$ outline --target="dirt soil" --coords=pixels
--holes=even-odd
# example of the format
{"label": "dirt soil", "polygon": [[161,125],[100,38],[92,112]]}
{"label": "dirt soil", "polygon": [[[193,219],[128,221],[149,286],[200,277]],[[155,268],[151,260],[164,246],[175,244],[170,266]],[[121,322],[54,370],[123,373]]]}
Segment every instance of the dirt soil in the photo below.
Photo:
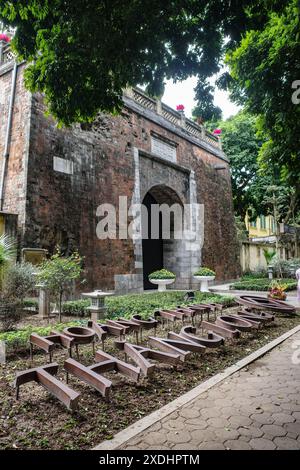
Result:
{"label": "dirt soil", "polygon": [[[114,382],[110,402],[105,402],[99,393],[71,375],[69,385],[82,394],[77,412],[70,412],[42,387],[34,382],[21,386],[19,402],[15,398],[15,391],[12,385],[17,371],[48,363],[44,353],[36,352],[32,364],[27,356],[10,356],[6,364],[0,366],[0,449],[89,449],[104,440],[112,438],[114,434],[141,418],[166,404],[199,384],[206,379],[223,370],[300,323],[300,317],[288,318],[278,316],[275,323],[255,333],[243,334],[241,338],[233,342],[227,341],[224,347],[214,350],[207,350],[203,356],[191,355],[185,363],[176,368],[160,364],[154,376],[148,379],[144,378],[137,384],[118,374],[104,374]],[[53,360],[60,364],[58,378],[65,382],[63,363],[67,356],[66,350],[57,349]],[[86,365],[94,363],[91,346],[80,346],[80,361]],[[106,351],[124,360],[124,355],[114,347],[113,338],[106,341]],[[160,327],[157,331],[157,336],[166,337],[167,330]],[[182,325],[179,322],[168,329],[179,332]],[[148,335],[153,335],[153,331],[144,332],[144,345]],[[226,309],[226,313],[235,312],[236,308]],[[134,344],[134,338],[128,335],[128,341]],[[99,343],[96,348],[101,349]]]}

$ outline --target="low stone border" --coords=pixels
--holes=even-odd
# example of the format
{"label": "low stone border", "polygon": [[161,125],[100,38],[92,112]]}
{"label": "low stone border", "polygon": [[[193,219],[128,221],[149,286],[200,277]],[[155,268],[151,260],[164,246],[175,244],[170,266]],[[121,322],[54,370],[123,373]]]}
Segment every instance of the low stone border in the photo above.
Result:
{"label": "low stone border", "polygon": [[240,360],[235,364],[227,368],[222,372],[205,381],[193,389],[164,406],[158,410],[143,418],[116,434],[113,439],[104,441],[91,450],[114,450],[118,448],[129,440],[133,438],[151,426],[196,398],[202,393],[203,393],[241,369],[253,362],[299,331],[300,331],[300,324],[261,348]]}

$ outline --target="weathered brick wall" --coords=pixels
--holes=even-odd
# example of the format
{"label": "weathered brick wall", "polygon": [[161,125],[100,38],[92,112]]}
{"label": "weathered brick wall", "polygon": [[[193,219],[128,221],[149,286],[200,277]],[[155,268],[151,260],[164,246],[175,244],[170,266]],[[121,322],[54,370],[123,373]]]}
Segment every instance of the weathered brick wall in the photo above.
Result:
{"label": "weathered brick wall", "polygon": [[[96,210],[99,204],[108,203],[118,206],[119,195],[128,196],[128,203],[131,203],[135,182],[134,147],[151,152],[151,131],[164,136],[177,144],[177,164],[194,170],[197,187],[198,203],[205,203],[205,239],[202,254],[202,263],[216,269],[218,279],[235,278],[239,270],[235,232],[234,227],[231,188],[228,165],[215,156],[126,107],[118,117],[102,115],[91,125],[77,125],[70,129],[58,129],[53,120],[45,115],[42,97],[37,94],[32,97],[31,115],[29,94],[25,92],[19,74],[15,107],[14,130],[5,203],[10,212],[17,211],[22,221],[26,218],[23,246],[45,248],[52,252],[58,243],[67,254],[77,247],[85,258],[87,285],[83,288],[114,288],[114,275],[141,273],[135,266],[134,248],[131,240],[99,240],[96,236],[97,217]],[[53,171],[53,157],[57,157],[73,162],[73,175]],[[27,193],[24,187],[26,152],[29,145],[27,176]],[[213,166],[221,163],[226,165],[226,170],[217,171]],[[26,196],[26,212],[23,206]],[[28,129],[30,123],[30,135]]]}
{"label": "weathered brick wall", "polygon": [[[26,179],[28,148],[30,125],[31,95],[25,89],[23,81],[23,75],[24,65],[19,65],[17,75],[16,88],[13,117],[11,133],[11,140],[10,149],[4,188],[4,205],[3,210],[9,212],[14,213],[19,215],[19,225],[21,234],[24,228],[25,218],[26,190]],[[3,156],[8,118],[9,104],[11,92],[12,78],[12,65],[1,68],[0,75],[0,164],[3,165]]]}

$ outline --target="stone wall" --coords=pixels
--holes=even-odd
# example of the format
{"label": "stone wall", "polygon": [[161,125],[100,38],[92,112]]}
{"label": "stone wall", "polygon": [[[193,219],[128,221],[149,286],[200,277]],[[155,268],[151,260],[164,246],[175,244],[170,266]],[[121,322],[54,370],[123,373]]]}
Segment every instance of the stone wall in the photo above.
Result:
{"label": "stone wall", "polygon": [[[18,214],[20,232],[22,233],[24,229],[25,217],[26,191],[27,189],[26,180],[28,149],[30,126],[31,96],[29,92],[25,90],[23,82],[23,75],[24,65],[18,65],[17,76],[12,125],[10,140],[10,149],[4,188],[4,205],[3,210],[12,213]],[[3,156],[8,119],[9,104],[12,84],[12,64],[6,64],[6,66],[0,68],[0,167],[3,163]]]}
{"label": "stone wall", "polygon": [[[99,240],[96,236],[96,227],[99,220],[96,216],[97,207],[103,203],[111,203],[118,208],[119,196],[128,196],[128,205],[135,201],[141,200],[154,184],[164,184],[177,191],[183,203],[190,200],[190,175],[193,174],[193,198],[205,205],[204,247],[200,253],[187,262],[182,258],[182,270],[190,271],[201,262],[217,270],[217,279],[231,279],[237,276],[239,270],[234,226],[231,188],[228,162],[205,148],[194,144],[190,138],[185,138],[174,129],[163,127],[163,118],[155,119],[140,111],[128,99],[121,114],[116,117],[101,114],[93,124],[77,125],[67,129],[58,129],[53,120],[45,116],[42,96],[36,94],[31,97],[25,92],[19,74],[14,121],[14,133],[5,200],[6,209],[19,214],[19,222],[24,230],[23,246],[44,248],[52,252],[58,243],[66,254],[77,248],[85,258],[87,284],[84,289],[96,288],[124,290],[139,290],[142,284],[141,246],[129,239]],[[144,152],[151,155],[151,139],[154,134],[176,148],[176,161],[173,167],[170,162],[141,156]],[[142,161],[141,167],[138,181],[136,164],[138,159]],[[214,167],[221,164],[226,167],[219,171]],[[28,166],[26,153],[29,148]],[[3,125],[0,130],[3,134]],[[26,199],[26,211],[24,205]]]}

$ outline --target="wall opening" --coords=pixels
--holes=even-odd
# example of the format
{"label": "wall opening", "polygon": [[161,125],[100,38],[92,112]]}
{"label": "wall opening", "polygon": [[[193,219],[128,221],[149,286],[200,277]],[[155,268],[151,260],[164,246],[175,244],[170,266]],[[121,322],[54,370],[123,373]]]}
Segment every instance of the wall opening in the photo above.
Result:
{"label": "wall opening", "polygon": [[171,208],[174,204],[180,204],[182,216],[183,218],[183,206],[179,197],[175,191],[169,187],[164,185],[158,185],[151,188],[146,194],[142,202],[147,210],[142,216],[142,242],[143,264],[143,285],[145,290],[150,289],[155,289],[154,285],[150,283],[148,277],[151,272],[164,268],[174,272],[180,279],[182,265],[184,260],[183,240],[174,238],[174,231],[176,224],[174,224],[174,214],[170,210],[170,215],[169,222],[164,219],[164,229],[168,226],[170,230],[170,235],[167,239],[163,233],[163,227],[162,212],[159,213],[159,226],[157,231],[158,237],[153,239],[151,235],[153,224],[151,209],[152,204],[165,204]]}

